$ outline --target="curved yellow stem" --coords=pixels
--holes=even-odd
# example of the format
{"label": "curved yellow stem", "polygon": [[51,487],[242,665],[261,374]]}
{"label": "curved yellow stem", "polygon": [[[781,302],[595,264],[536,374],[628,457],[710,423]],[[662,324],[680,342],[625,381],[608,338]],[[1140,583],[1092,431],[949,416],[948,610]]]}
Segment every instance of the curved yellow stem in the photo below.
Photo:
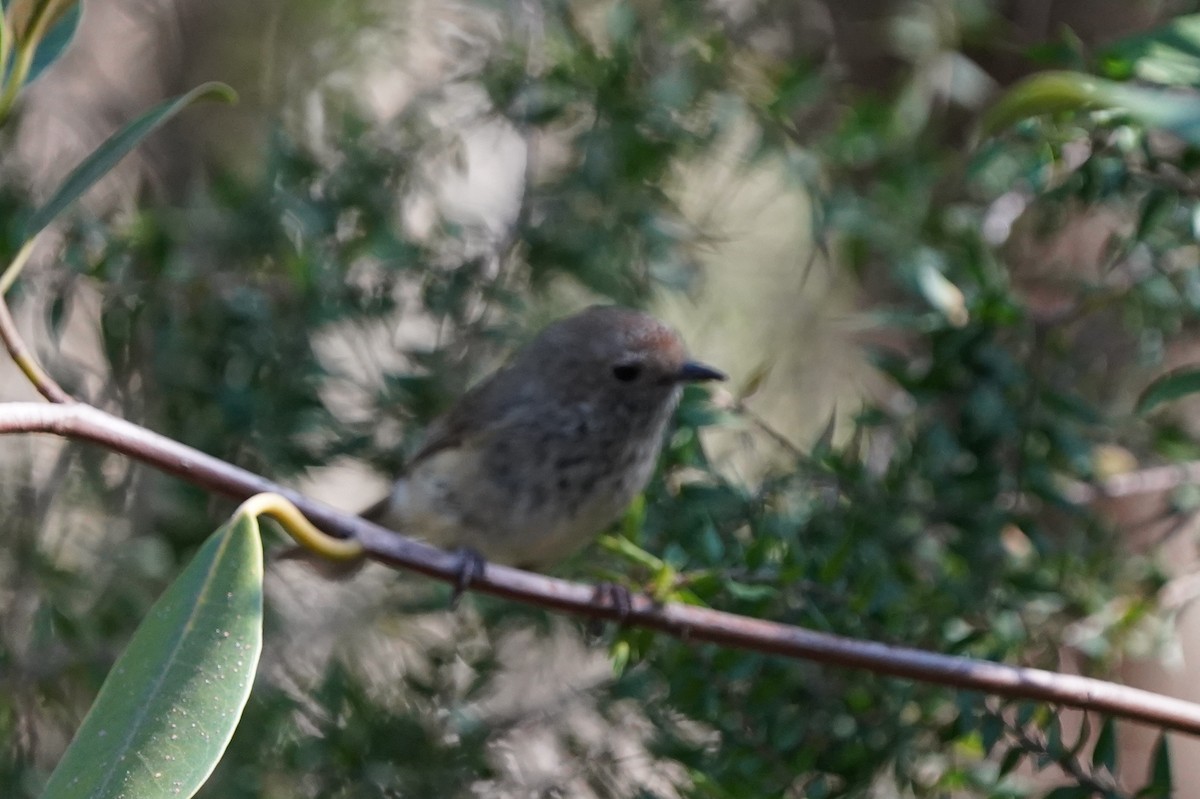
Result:
{"label": "curved yellow stem", "polygon": [[245,513],[253,516],[266,515],[278,522],[297,543],[324,558],[339,561],[348,561],[363,558],[364,552],[361,543],[355,540],[333,537],[314,526],[293,503],[277,493],[260,493],[249,498],[239,506],[237,513]]}
{"label": "curved yellow stem", "polygon": [[22,339],[2,294],[0,294],[0,340],[14,362],[38,392],[53,403],[69,403],[73,401],[69,394],[63,389],[44,371]]}
{"label": "curved yellow stem", "polygon": [[50,401],[60,403],[72,401],[70,397],[49,375],[41,366],[20,336],[7,306],[4,296],[15,281],[32,253],[39,236],[35,235],[24,243],[12,260],[0,273],[0,340],[11,356],[16,365],[39,392]]}
{"label": "curved yellow stem", "polygon": [[39,236],[35,235],[23,244],[7,267],[0,274],[0,296],[4,296],[16,280],[32,253]]}

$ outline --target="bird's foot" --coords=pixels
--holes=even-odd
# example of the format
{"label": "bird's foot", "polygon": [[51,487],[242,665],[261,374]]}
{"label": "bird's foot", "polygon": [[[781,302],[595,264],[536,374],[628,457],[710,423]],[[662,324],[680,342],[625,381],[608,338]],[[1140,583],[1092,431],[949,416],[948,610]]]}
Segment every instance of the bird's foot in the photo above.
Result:
{"label": "bird's foot", "polygon": [[485,572],[487,561],[478,551],[468,547],[460,547],[453,551],[459,559],[457,572],[450,601],[450,609],[456,609],[462,596],[470,587],[473,581],[482,576]]}
{"label": "bird's foot", "polygon": [[628,587],[612,582],[604,581],[595,586],[594,601],[606,608],[614,609],[617,614],[617,621],[622,624],[626,622],[632,611],[633,595]]}
{"label": "bird's foot", "polygon": [[[593,596],[593,602],[602,608],[615,610],[618,624],[622,627],[632,613],[633,595],[628,587],[608,581],[596,583]],[[593,638],[599,638],[603,632],[604,621],[600,619],[592,619],[588,626],[588,635]]]}

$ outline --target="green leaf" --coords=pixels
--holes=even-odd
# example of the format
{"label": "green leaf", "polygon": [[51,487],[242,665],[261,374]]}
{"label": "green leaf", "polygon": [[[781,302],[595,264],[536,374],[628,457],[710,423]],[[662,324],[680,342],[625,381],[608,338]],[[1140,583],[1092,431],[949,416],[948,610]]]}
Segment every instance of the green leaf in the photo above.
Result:
{"label": "green leaf", "polygon": [[241,514],[210,537],[191,562],[154,605],[111,670],[94,703],[47,784],[41,799],[104,799],[108,797],[190,797],[203,784],[223,754],[244,708],[255,674],[262,643],[262,548],[257,519]]}
{"label": "green leaf", "polygon": [[1060,721],[1057,716],[1051,719],[1044,731],[1046,735],[1046,751],[1049,757],[1056,761],[1062,760],[1067,754],[1063,739],[1063,733]]}
{"label": "green leaf", "polygon": [[1152,189],[1147,195],[1140,208],[1138,220],[1134,235],[1135,239],[1140,241],[1145,239],[1156,230],[1162,227],[1163,222],[1168,219],[1178,204],[1179,200],[1178,195],[1174,192],[1157,189]]}
{"label": "green leaf", "polygon": [[1138,797],[1167,797],[1171,795],[1173,783],[1169,746],[1167,737],[1165,733],[1160,736],[1153,757],[1150,782],[1138,792]]}
{"label": "green leaf", "polygon": [[1136,404],[1136,413],[1145,415],[1160,405],[1200,392],[1200,368],[1188,367],[1175,370],[1156,379],[1143,391]]}
{"label": "green leaf", "polygon": [[1179,16],[1167,24],[1149,32],[1128,38],[1111,45],[1101,54],[1100,65],[1106,76],[1117,79],[1135,78],[1152,83],[1181,86],[1200,86],[1200,14]]}
{"label": "green leaf", "polygon": [[1169,131],[1189,145],[1200,145],[1200,97],[1197,93],[1117,84],[1113,84],[1104,91],[1105,107],[1125,112],[1144,125]]}
{"label": "green leaf", "polygon": [[1007,92],[983,117],[984,133],[994,133],[1019,121],[1035,116],[1057,112],[1108,109],[1125,113],[1144,125],[1169,131],[1190,144],[1200,144],[1200,94],[1130,85],[1097,78],[1083,73],[1059,71],[1040,73],[1020,82]]}
{"label": "green leaf", "polygon": [[618,676],[624,673],[632,658],[632,650],[629,642],[625,640],[616,640],[611,648],[610,653],[613,674]]}
{"label": "green leaf", "polygon": [[990,755],[996,744],[1000,742],[1004,735],[1004,719],[997,713],[987,713],[981,721],[979,730],[981,747],[985,756]]}
{"label": "green leaf", "polygon": [[188,106],[201,100],[214,99],[234,103],[237,95],[228,85],[209,81],[178,97],[159,104],[128,124],[108,139],[76,167],[46,204],[33,213],[27,222],[23,232],[25,240],[33,238],[64,210],[111,170],[145,138]]}
{"label": "green leaf", "polygon": [[747,584],[731,580],[725,584],[725,588],[731,596],[741,601],[756,602],[771,599],[779,594],[779,589],[775,586],[763,584]]}
{"label": "green leaf", "polygon": [[81,7],[77,2],[57,19],[38,45],[25,83],[31,83],[40,73],[61,56],[75,35],[81,16]]}
{"label": "green leaf", "polygon": [[1094,768],[1106,768],[1109,773],[1116,774],[1117,754],[1115,728],[1114,721],[1111,717],[1105,720],[1095,744],[1091,760]]}
{"label": "green leaf", "polygon": [[1002,777],[1013,771],[1024,759],[1026,753],[1021,749],[1017,747],[1013,747],[1007,751],[1001,761],[998,771],[998,776]]}
{"label": "green leaf", "polygon": [[1024,119],[1045,114],[1099,107],[1100,103],[1096,87],[1101,81],[1086,74],[1062,71],[1050,71],[1036,74],[1016,84],[999,99],[984,116],[982,125],[985,133],[994,133]]}

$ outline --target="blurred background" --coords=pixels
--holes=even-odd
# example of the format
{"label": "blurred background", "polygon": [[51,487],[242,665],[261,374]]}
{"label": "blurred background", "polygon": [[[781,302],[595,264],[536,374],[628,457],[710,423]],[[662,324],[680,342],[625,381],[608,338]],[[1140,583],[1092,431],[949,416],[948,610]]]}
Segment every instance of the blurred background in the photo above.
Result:
{"label": "blurred background", "polygon": [[[847,635],[1110,678],[1199,701],[1195,486],[1181,485],[1105,503],[1072,503],[1066,486],[1199,455],[1200,405],[1186,397],[1140,414],[1151,381],[1197,360],[1199,186],[1196,145],[1120,112],[1053,115],[983,137],[980,118],[1006,89],[1042,69],[1070,69],[1170,86],[1186,98],[1200,83],[1200,30],[1194,2],[1089,0],[621,1],[616,2],[92,0],[67,51],[29,86],[0,138],[0,249],[12,259],[17,221],[103,140],[150,105],[212,79],[233,85],[241,101],[191,107],[119,165],[40,245],[9,298],[20,328],[49,370],[74,396],[353,512],[381,497],[433,416],[546,322],[596,301],[647,307],[679,328],[697,356],[732,375],[724,388],[687,394],[656,480],[615,531],[667,560],[694,595],[716,607]],[[378,567],[330,584],[299,563],[269,563],[264,665],[230,750],[201,797],[1048,796],[1167,795],[1156,730],[895,680],[608,629],[598,639],[575,620],[478,596],[449,611],[445,587]],[[35,797],[138,620],[233,504],[92,447],[39,437],[4,437],[0,463],[0,795]],[[594,548],[556,573],[587,580],[648,576]],[[1179,796],[1200,785],[1196,742],[1170,737],[1171,773]],[[7,360],[0,368],[0,400],[37,396]]]}

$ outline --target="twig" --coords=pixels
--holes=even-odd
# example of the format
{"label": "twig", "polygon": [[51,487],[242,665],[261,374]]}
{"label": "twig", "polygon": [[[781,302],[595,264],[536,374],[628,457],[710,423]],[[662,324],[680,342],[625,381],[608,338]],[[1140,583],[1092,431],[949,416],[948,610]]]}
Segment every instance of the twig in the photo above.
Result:
{"label": "twig", "polygon": [[[628,610],[600,601],[593,587],[489,563],[472,584],[472,589],[548,608],[658,630],[694,643],[702,641],[799,659],[870,670],[877,673],[974,690],[1007,697],[1042,701],[1115,715],[1200,736],[1200,705],[1088,677],[1006,665],[847,638],[700,607],[668,603],[660,606],[645,596],[635,596]],[[92,442],[137,459],[207,489],[240,499],[265,491],[278,492],[294,502],[311,521],[332,535],[359,540],[372,559],[453,583],[459,577],[460,555],[428,546],[275,485],[264,478],[84,404],[0,403],[0,433],[48,433]]]}
{"label": "twig", "polygon": [[14,362],[40,394],[52,403],[70,403],[74,400],[45,372],[29,350],[18,332],[13,318],[5,300],[0,295],[0,338]]}
{"label": "twig", "polygon": [[744,399],[738,399],[732,406],[732,410],[739,414],[770,439],[778,446],[796,459],[804,459],[808,454],[794,443],[785,435],[778,430],[760,415],[749,407]]}
{"label": "twig", "polygon": [[1200,460],[1154,467],[1111,476],[1095,484],[1072,482],[1063,488],[1063,494],[1066,499],[1077,504],[1088,504],[1102,499],[1123,497],[1171,490],[1184,485],[1200,483]]}
{"label": "twig", "polygon": [[1029,753],[1046,757],[1053,762],[1079,785],[1090,789],[1095,796],[1110,797],[1120,796],[1120,787],[1110,774],[1090,771],[1070,752],[1057,753],[1052,750],[1046,736],[1039,731],[1016,723],[1011,723],[1006,720],[1005,725],[1009,733],[1020,747]]}

